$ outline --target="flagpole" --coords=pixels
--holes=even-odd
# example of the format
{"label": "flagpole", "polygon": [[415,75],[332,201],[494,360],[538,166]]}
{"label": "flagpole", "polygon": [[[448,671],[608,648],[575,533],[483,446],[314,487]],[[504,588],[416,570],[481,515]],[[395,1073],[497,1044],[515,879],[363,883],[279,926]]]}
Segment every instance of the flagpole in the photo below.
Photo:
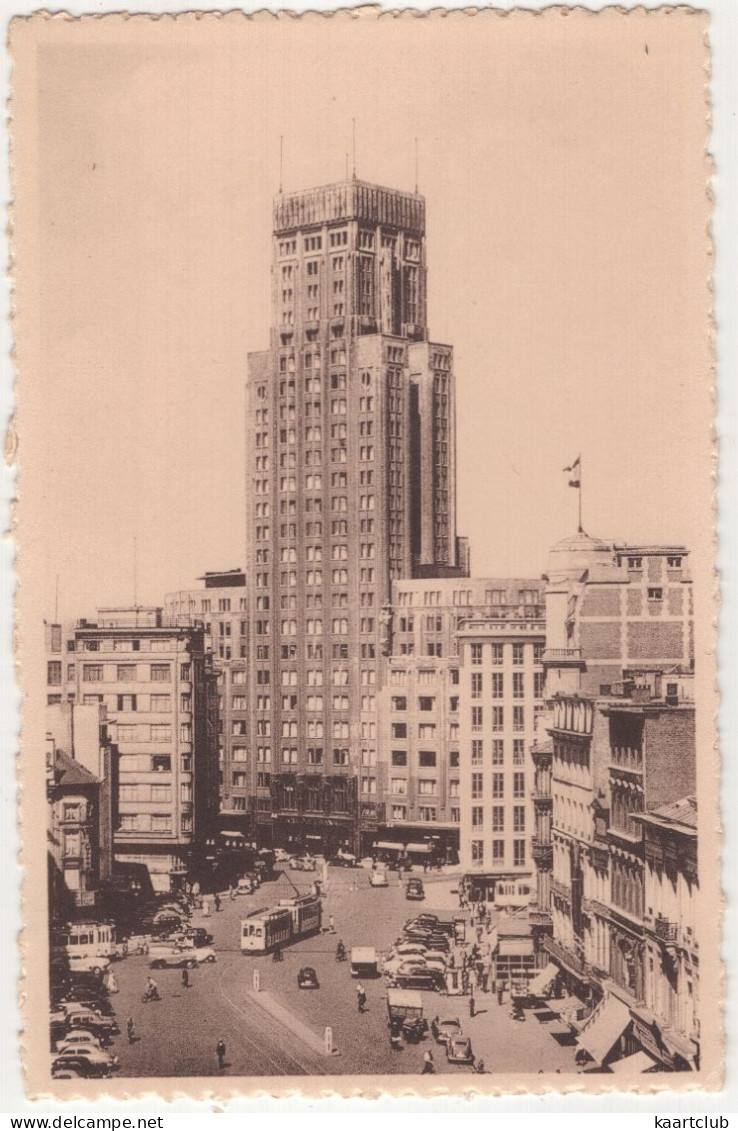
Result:
{"label": "flagpole", "polygon": [[579,478],[578,501],[578,532],[583,534],[582,515],[582,459],[580,453],[579,462]]}

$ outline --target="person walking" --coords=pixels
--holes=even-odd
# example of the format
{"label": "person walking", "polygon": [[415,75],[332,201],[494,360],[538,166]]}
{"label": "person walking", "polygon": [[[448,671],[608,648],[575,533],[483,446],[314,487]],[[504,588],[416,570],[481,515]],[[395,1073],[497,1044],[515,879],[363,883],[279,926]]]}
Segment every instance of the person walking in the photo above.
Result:
{"label": "person walking", "polygon": [[214,895],[214,904],[216,912],[220,912],[221,908],[221,900],[220,896],[217,891]]}
{"label": "person walking", "polygon": [[216,1052],[218,1059],[218,1067],[222,1070],[225,1066],[226,1046],[222,1038],[221,1037],[216,1047]]}
{"label": "person walking", "polygon": [[367,995],[363,987],[360,983],[357,987],[357,997],[358,1013],[363,1014],[366,1010]]}
{"label": "person walking", "polygon": [[329,917],[329,929],[330,933],[336,933],[335,924],[335,919],[332,913]]}
{"label": "person walking", "polygon": [[468,1005],[469,1011],[469,1017],[474,1019],[476,1012],[476,1004],[474,996],[473,991],[470,993]]}
{"label": "person walking", "polygon": [[187,968],[183,968],[181,975],[181,984],[183,989],[190,989],[190,979],[189,972]]}
{"label": "person walking", "polygon": [[134,1021],[132,1017],[128,1017],[126,1022],[127,1036],[129,1045],[130,1044],[134,1043],[135,1033],[135,1028]]}
{"label": "person walking", "polygon": [[503,1004],[504,993],[506,986],[505,980],[500,980],[498,983],[497,992],[497,996],[498,1004],[501,1005]]}
{"label": "person walking", "polygon": [[429,1074],[435,1074],[435,1069],[433,1055],[430,1050],[425,1050],[423,1057],[423,1065],[421,1075]]}

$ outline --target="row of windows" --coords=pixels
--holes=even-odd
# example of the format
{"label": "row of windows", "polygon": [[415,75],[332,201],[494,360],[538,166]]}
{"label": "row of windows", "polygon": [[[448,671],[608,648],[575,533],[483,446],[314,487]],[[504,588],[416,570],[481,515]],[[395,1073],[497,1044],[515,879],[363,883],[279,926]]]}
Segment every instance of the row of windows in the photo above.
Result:
{"label": "row of windows", "polygon": [[[506,685],[504,673],[491,673],[488,686],[491,698],[504,698]],[[512,698],[517,699],[525,698],[526,686],[525,673],[516,671],[512,676]],[[483,698],[485,685],[484,674],[480,672],[471,672],[471,699]],[[533,697],[542,698],[544,687],[544,672],[533,672]]]}
{"label": "row of windows", "polygon": [[[513,832],[523,834],[526,830],[526,811],[525,806],[516,806],[512,807],[512,818]],[[491,827],[493,832],[505,832],[505,806],[491,806]],[[480,828],[484,826],[485,820],[485,811],[483,806],[471,806],[471,824],[473,828]]]}
{"label": "row of windows", "polygon": [[[487,655],[490,662],[494,665],[502,665],[505,657],[505,651],[512,648],[512,662],[514,666],[522,666],[525,662],[526,645],[522,643],[515,643],[511,645],[500,643],[485,644],[481,643],[471,643],[470,648],[470,657],[472,665],[482,665],[485,661],[485,649],[489,649]],[[545,645],[541,643],[535,643],[532,647],[533,652],[532,657],[534,664],[542,663]],[[531,645],[527,645],[528,651]]]}
{"label": "row of windows", "polygon": [[[504,866],[508,863],[506,859],[506,842],[501,839],[493,839],[491,843],[491,865]],[[521,867],[526,865],[526,844],[525,839],[513,840],[513,866]],[[471,842],[471,855],[472,863],[476,865],[485,865],[484,840],[474,838]]]}
{"label": "row of windows", "polygon": [[[492,707],[491,726],[492,732],[505,730],[505,709],[501,707]],[[512,731],[525,731],[525,720],[526,712],[523,706],[515,706],[512,711]],[[477,706],[471,708],[471,726],[472,732],[481,731],[484,725],[484,708]]]}
{"label": "row of windows", "polygon": [[[172,665],[168,663],[106,665],[85,663],[82,667],[82,678],[84,682],[101,682],[105,681],[126,682],[148,681],[155,682],[172,682]],[[191,676],[191,669],[189,663],[180,666],[180,679],[189,680]],[[61,683],[61,666],[59,661],[51,661],[59,665],[58,670],[49,671],[49,677],[53,675],[57,682]]]}
{"label": "row of windows", "polygon": [[[505,796],[505,772],[493,772],[491,775],[492,797],[496,799],[503,800]],[[471,775],[471,799],[482,799],[485,791],[484,773],[474,771]],[[525,784],[525,773],[521,771],[514,771],[513,776],[513,798],[522,799],[526,797]]]}
{"label": "row of windows", "polygon": [[[506,739],[493,739],[491,743],[491,765],[504,765],[506,749]],[[471,744],[471,766],[479,766],[484,764],[484,739],[472,739]],[[525,760],[525,739],[512,739],[512,757],[513,765],[523,765]]]}

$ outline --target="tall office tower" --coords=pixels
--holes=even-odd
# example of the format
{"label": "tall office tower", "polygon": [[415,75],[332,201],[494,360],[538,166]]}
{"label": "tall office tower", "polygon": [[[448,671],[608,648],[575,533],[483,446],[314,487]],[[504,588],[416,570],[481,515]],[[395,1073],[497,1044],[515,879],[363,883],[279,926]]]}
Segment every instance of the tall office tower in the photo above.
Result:
{"label": "tall office tower", "polygon": [[454,384],[451,347],[428,342],[426,320],[425,205],[422,197],[353,180],[276,197],[273,220],[273,319],[270,350],[250,355],[247,388],[247,505],[249,598],[254,669],[251,696],[251,783],[257,836],[271,828],[276,842],[315,836],[335,846],[358,841],[360,811],[368,829],[377,821],[368,802],[359,809],[357,778],[377,775],[376,698],[383,681],[383,657],[389,650],[388,621],[391,581],[402,577],[461,574],[456,534]]}

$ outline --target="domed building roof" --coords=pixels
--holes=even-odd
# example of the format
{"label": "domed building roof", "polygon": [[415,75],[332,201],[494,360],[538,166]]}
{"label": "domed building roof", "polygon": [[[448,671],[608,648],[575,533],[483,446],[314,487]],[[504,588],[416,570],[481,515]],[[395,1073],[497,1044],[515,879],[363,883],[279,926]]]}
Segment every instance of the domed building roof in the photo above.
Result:
{"label": "domed building roof", "polygon": [[582,530],[556,543],[549,552],[549,573],[567,572],[591,569],[594,564],[608,564],[612,563],[613,548],[612,544],[591,536]]}

